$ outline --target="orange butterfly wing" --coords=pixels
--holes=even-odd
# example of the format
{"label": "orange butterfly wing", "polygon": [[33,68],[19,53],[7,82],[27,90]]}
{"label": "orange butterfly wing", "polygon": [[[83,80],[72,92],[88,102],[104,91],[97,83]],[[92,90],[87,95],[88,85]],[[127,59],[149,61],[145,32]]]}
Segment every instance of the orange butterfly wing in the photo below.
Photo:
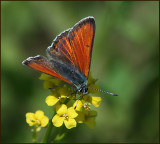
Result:
{"label": "orange butterfly wing", "polygon": [[94,39],[95,31],[95,22],[93,17],[86,17],[80,21],[71,29],[66,30],[55,38],[51,46],[47,48],[47,53],[51,58],[60,60],[59,59],[63,60],[64,63],[68,62],[72,64],[74,67],[79,69],[79,71],[85,75],[88,80],[88,75],[89,73],[91,60],[93,43]]}
{"label": "orange butterfly wing", "polygon": [[90,67],[92,52],[94,38],[95,32],[95,21],[93,17],[88,17],[83,19],[75,25],[71,31],[69,31],[69,38],[72,50],[72,52],[74,55],[75,59],[73,59],[73,61],[78,67],[81,72],[88,78]]}
{"label": "orange butterfly wing", "polygon": [[68,34],[70,30],[69,28],[68,30],[67,30],[63,32],[54,39],[52,44],[47,49],[47,55],[48,55],[50,59],[55,59],[63,61],[63,63],[69,63],[75,66],[73,67],[76,67],[76,59],[73,53],[72,47],[71,47],[69,39]]}
{"label": "orange butterfly wing", "polygon": [[72,84],[72,83],[63,77],[59,74],[54,71],[53,64],[44,57],[43,57],[39,55],[38,56],[32,57],[30,57],[23,61],[22,63],[34,69],[44,73],[48,74],[52,76],[57,77],[62,80],[70,84]]}
{"label": "orange butterfly wing", "polygon": [[47,48],[47,55],[49,56],[49,60],[48,60],[44,57],[41,56],[31,57],[28,58],[22,63],[34,69],[58,78],[70,84],[74,84],[77,85],[83,83],[86,79],[82,76],[84,75],[88,80],[88,74],[89,74],[92,51],[93,44],[95,31],[95,22],[93,17],[88,17],[83,19],[79,22],[71,29],[69,29],[65,31],[56,37],[53,41],[52,45]]}

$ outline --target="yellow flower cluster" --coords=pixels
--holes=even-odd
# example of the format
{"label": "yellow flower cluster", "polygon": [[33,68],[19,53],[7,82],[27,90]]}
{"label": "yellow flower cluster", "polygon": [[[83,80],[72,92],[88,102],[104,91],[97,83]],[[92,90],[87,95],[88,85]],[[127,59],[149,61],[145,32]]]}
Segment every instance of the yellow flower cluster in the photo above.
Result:
{"label": "yellow flower cluster", "polygon": [[[60,80],[51,76],[45,74],[41,74],[40,79],[40,80],[44,80],[44,88],[46,89],[50,89],[52,94],[47,97],[45,101],[46,102],[48,106],[53,106],[57,114],[53,117],[52,122],[54,126],[59,127],[64,123],[67,129],[72,129],[70,128],[76,127],[77,123],[85,123],[88,127],[92,129],[96,126],[96,122],[95,119],[97,115],[96,111],[91,110],[91,105],[98,108],[101,102],[101,97],[90,96],[90,94],[94,94],[99,95],[100,93],[101,92],[91,89],[88,90],[88,94],[81,97],[80,100],[77,100],[75,90],[71,86]],[[88,86],[96,89],[100,88],[95,84],[96,80],[92,78],[91,74],[90,73],[88,80]]]}
{"label": "yellow flower cluster", "polygon": [[[87,125],[90,129],[94,129],[96,125],[96,123],[95,119],[97,115],[97,112],[91,109],[92,104],[95,107],[99,107],[99,106],[101,102],[101,97],[90,96],[90,94],[94,94],[99,95],[99,91],[97,91],[93,89],[88,89],[88,94],[80,97],[80,95],[76,94],[76,90],[70,85],[58,79],[48,75],[42,73],[40,77],[40,80],[44,80],[44,88],[46,89],[50,89],[51,91],[51,95],[47,96],[45,100],[48,106],[53,106],[53,109],[56,113],[52,119],[52,122],[55,127],[59,127],[63,125],[63,122],[67,129],[70,129],[77,126],[77,123],[83,123]],[[39,110],[34,113],[27,113],[26,116],[26,121],[29,125],[30,126],[35,126],[38,132],[38,130],[42,127],[46,127],[49,122],[49,117],[45,116],[43,111]],[[91,87],[96,89],[100,88],[95,84],[96,80],[92,78],[91,74],[90,73],[88,80],[88,87]],[[79,95],[80,99],[78,101],[76,97],[76,96]]]}

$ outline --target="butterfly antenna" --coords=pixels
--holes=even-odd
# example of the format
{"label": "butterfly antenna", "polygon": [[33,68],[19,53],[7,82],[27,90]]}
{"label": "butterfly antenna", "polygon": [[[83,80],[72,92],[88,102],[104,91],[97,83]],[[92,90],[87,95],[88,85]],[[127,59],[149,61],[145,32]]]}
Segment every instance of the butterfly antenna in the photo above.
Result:
{"label": "butterfly antenna", "polygon": [[119,96],[116,94],[112,93],[98,89],[90,87],[87,88],[91,89],[105,93],[106,93],[113,96]]}

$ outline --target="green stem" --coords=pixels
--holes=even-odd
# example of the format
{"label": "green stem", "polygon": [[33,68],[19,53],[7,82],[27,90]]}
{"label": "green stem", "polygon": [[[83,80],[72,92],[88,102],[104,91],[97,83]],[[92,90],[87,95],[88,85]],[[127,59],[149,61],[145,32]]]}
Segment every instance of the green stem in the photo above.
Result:
{"label": "green stem", "polygon": [[36,125],[33,130],[33,134],[32,137],[33,143],[37,143],[37,134]]}
{"label": "green stem", "polygon": [[65,137],[66,133],[66,129],[64,125],[58,129],[57,133],[53,138],[53,142],[57,143],[58,142],[59,142]]}
{"label": "green stem", "polygon": [[52,129],[53,127],[52,120],[50,119],[46,132],[44,137],[42,141],[42,143],[47,143]]}

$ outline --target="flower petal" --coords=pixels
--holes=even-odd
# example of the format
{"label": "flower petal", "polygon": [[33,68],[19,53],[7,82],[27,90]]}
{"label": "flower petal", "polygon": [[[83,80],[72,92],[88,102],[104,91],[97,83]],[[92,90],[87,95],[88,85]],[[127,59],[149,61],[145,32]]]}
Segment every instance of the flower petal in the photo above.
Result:
{"label": "flower petal", "polygon": [[102,97],[91,97],[91,102],[95,107],[99,107],[100,104],[102,99],[100,98]]}
{"label": "flower petal", "polygon": [[68,120],[64,120],[65,125],[67,129],[70,129],[77,126],[75,125],[77,124],[75,120],[76,119],[73,119],[69,118]]}
{"label": "flower petal", "polygon": [[43,127],[47,126],[47,125],[49,122],[49,118],[46,116],[44,116],[41,120],[41,126]]}
{"label": "flower petal", "polygon": [[32,118],[30,119],[34,118],[34,113],[26,113],[26,118]]}
{"label": "flower petal", "polygon": [[37,110],[35,113],[35,117],[37,120],[41,120],[44,116],[44,112],[40,110]]}
{"label": "flower petal", "polygon": [[53,118],[52,121],[53,125],[57,127],[63,126],[62,125],[64,120],[64,117],[60,117],[57,113]]}
{"label": "flower petal", "polygon": [[35,117],[34,113],[26,113],[26,122],[30,125],[28,126],[33,126],[34,125],[36,120]]}
{"label": "flower petal", "polygon": [[59,116],[62,116],[63,114],[67,114],[67,106],[64,104],[60,105],[59,104],[56,108],[56,111]]}
{"label": "flower petal", "polygon": [[59,100],[56,96],[53,96],[52,95],[48,96],[45,100],[45,102],[46,102],[48,106],[52,106],[56,104]]}
{"label": "flower petal", "polygon": [[78,116],[78,115],[74,109],[75,108],[71,107],[69,108],[68,109],[68,114],[69,118],[74,118]]}
{"label": "flower petal", "polygon": [[[75,108],[75,106],[76,106],[76,109],[77,111],[80,111],[83,105],[82,101],[81,100],[78,101],[77,99],[76,102],[73,104],[73,106]],[[77,103],[78,102],[78,103]],[[76,105],[77,105],[77,106]]]}

